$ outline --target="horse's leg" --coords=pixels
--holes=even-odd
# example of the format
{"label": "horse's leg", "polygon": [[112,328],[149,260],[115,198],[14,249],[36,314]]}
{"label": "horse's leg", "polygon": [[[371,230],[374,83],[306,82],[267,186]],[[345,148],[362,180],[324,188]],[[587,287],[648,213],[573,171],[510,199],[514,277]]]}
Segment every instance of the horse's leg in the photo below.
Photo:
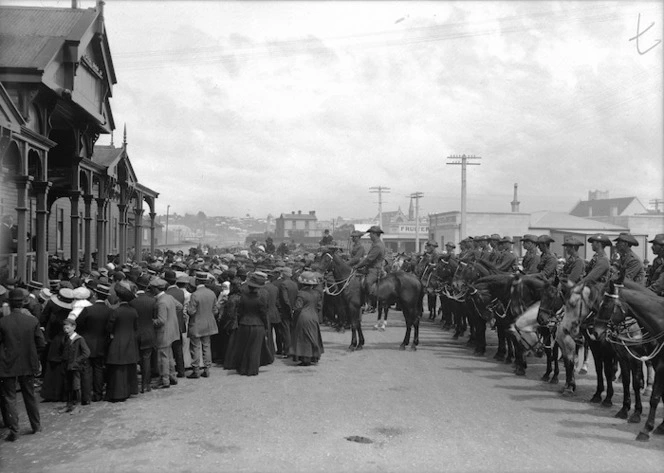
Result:
{"label": "horse's leg", "polygon": [[405,347],[409,344],[410,340],[411,328],[411,324],[410,320],[406,317],[406,331],[404,339],[401,345],[400,346],[400,350],[405,350]]}
{"label": "horse's leg", "polygon": [[478,317],[476,337],[476,347],[474,353],[475,356],[484,356],[486,349],[486,321],[480,317]]}
{"label": "horse's leg", "polygon": [[414,351],[416,350],[418,345],[419,345],[419,322],[420,318],[416,315],[414,318],[413,323],[412,321],[414,328],[414,335],[413,342],[411,346],[411,350]]}
{"label": "horse's leg", "polygon": [[496,353],[493,358],[499,361],[504,361],[506,352],[507,345],[506,334],[506,329],[503,318],[496,321],[496,329],[498,340],[498,347]]}
{"label": "horse's leg", "polygon": [[548,348],[551,343],[551,334],[549,329],[545,327],[541,327],[538,329],[542,335],[542,339],[545,346],[544,350],[546,357],[546,370],[541,379],[543,381],[548,382],[550,376],[553,368],[553,356],[552,349]]}
{"label": "horse's leg", "polygon": [[525,376],[526,372],[525,373],[526,365],[526,351],[521,343],[515,343],[514,349],[515,353],[515,368],[514,373],[518,376]]}
{"label": "horse's leg", "polygon": [[595,362],[596,378],[596,390],[593,396],[589,401],[591,403],[600,403],[602,399],[601,400],[601,395],[604,390],[604,385],[603,366],[606,361],[603,356],[597,342],[590,342],[590,348]]}
{"label": "horse's leg", "polygon": [[640,423],[641,419],[642,410],[641,391],[641,387],[643,375],[642,366],[641,362],[630,358],[629,363],[631,367],[632,383],[632,388],[634,392],[635,403],[634,404],[634,411],[628,419],[628,423]]}
{"label": "horse's leg", "polygon": [[357,324],[358,340],[357,350],[361,350],[364,346],[365,342],[361,325],[361,322]]}
{"label": "horse's leg", "polygon": [[[606,380],[606,395],[601,404],[602,406],[607,407],[612,406],[612,399],[614,392],[613,388],[614,360],[615,356],[612,349],[606,346],[601,350],[605,360],[604,365],[604,373]],[[629,399],[629,367],[626,372],[627,382],[627,396]]]}
{"label": "horse's leg", "polygon": [[429,320],[431,320],[435,319],[436,315],[436,293],[432,294],[428,292],[427,293],[427,303],[429,311]]}
{"label": "horse's leg", "polygon": [[353,351],[356,349],[357,345],[357,331],[355,321],[352,321],[351,324],[352,338],[350,346],[348,348],[349,351]]}
{"label": "horse's leg", "polygon": [[550,329],[550,343],[553,345],[551,350],[554,366],[554,371],[553,375],[550,380],[550,384],[558,384],[559,380],[559,371],[560,371],[558,358],[559,354],[559,347],[556,341],[554,340]]}
{"label": "horse's leg", "polygon": [[650,399],[650,408],[648,416],[643,428],[636,437],[636,440],[643,441],[649,441],[649,432],[653,431],[657,407],[664,390],[664,361],[660,361],[660,366],[656,367],[655,376],[652,392]]}

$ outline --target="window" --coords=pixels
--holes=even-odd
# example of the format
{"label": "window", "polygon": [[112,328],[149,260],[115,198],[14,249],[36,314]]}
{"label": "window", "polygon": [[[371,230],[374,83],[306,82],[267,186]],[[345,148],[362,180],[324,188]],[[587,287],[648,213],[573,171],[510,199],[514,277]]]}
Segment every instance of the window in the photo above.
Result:
{"label": "window", "polygon": [[56,250],[64,250],[64,209],[56,209],[57,220],[56,229]]}
{"label": "window", "polygon": [[117,249],[118,229],[118,219],[114,217],[113,220],[113,225],[112,229],[113,235],[113,249]]}

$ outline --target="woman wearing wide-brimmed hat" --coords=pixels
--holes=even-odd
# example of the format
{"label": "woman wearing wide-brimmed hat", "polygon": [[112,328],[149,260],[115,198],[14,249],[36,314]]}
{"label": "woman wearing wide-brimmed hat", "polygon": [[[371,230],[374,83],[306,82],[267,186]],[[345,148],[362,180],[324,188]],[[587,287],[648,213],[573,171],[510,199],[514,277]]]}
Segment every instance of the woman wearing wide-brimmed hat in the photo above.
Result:
{"label": "woman wearing wide-brimmed hat", "polygon": [[322,296],[315,288],[319,283],[315,273],[305,270],[298,278],[301,288],[297,296],[294,309],[294,318],[289,355],[302,366],[307,366],[318,362],[324,351],[319,322],[319,316],[322,306]]}
{"label": "woman wearing wide-brimmed hat", "polygon": [[268,319],[268,300],[267,293],[264,287],[267,281],[267,274],[257,271],[249,275],[245,285],[241,290],[241,295],[238,307],[238,327],[233,344],[234,348],[232,364],[238,373],[244,375],[257,375],[261,364],[261,357],[263,345],[267,333]]}
{"label": "woman wearing wide-brimmed hat", "polygon": [[107,379],[106,400],[113,402],[124,401],[132,394],[138,394],[137,365],[139,358],[137,338],[138,320],[138,312],[128,304],[136,297],[127,283],[121,282],[115,285],[115,293],[119,299],[119,305],[112,313],[107,324],[107,331],[111,339],[108,348],[106,359]]}
{"label": "woman wearing wide-brimmed hat", "polygon": [[45,336],[47,344],[44,362],[44,379],[40,394],[44,401],[50,401],[54,402],[66,400],[65,385],[65,367],[63,358],[64,340],[65,335],[63,327],[63,323],[70,313],[75,299],[73,290],[68,288],[61,288],[57,293],[52,295],[50,300],[49,309],[43,311],[42,316],[46,314],[45,329]]}

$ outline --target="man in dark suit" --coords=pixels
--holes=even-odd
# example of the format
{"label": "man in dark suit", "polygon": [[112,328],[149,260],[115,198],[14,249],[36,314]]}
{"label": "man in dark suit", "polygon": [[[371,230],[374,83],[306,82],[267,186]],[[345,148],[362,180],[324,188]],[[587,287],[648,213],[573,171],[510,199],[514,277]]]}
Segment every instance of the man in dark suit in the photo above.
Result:
{"label": "man in dark suit", "polygon": [[136,284],[138,288],[136,295],[137,297],[128,304],[138,312],[138,339],[140,359],[141,377],[142,382],[141,387],[141,393],[147,392],[151,392],[151,359],[155,345],[155,329],[153,323],[153,319],[156,313],[156,302],[154,297],[146,292],[150,283],[150,277],[146,273],[137,278]]}
{"label": "man in dark suit", "polygon": [[[273,270],[268,273],[268,281],[264,286],[268,294],[268,323],[269,332],[267,333],[268,341],[268,347],[271,351],[275,347],[276,355],[283,355],[283,344],[282,335],[279,330],[279,326],[281,325],[281,319],[277,305],[279,290],[276,284],[277,273]],[[275,342],[275,336],[276,338],[276,345]]]}
{"label": "man in dark suit", "polygon": [[45,340],[37,319],[22,309],[27,295],[22,289],[14,289],[9,292],[9,304],[11,311],[9,315],[0,318],[0,344],[3,348],[0,352],[0,403],[3,407],[3,419],[10,431],[5,440],[14,441],[18,439],[19,433],[19,422],[16,398],[16,386],[17,380],[21,390],[26,410],[32,428],[33,434],[41,431],[40,415],[34,392],[34,376],[39,370],[39,360],[38,353],[45,347]]}
{"label": "man in dark suit", "polygon": [[291,341],[291,326],[293,318],[293,311],[298,292],[298,285],[292,278],[293,273],[291,267],[284,267],[280,269],[281,275],[278,281],[277,285],[279,292],[277,303],[281,319],[280,330],[283,342],[282,350],[284,359],[288,357]]}
{"label": "man in dark suit", "polygon": [[92,401],[97,402],[103,400],[104,380],[104,368],[107,345],[108,341],[106,331],[106,325],[113,310],[107,305],[106,300],[110,294],[110,286],[103,284],[98,284],[95,289],[96,300],[91,306],[84,308],[77,320],[77,331],[85,340],[90,350],[89,361],[81,380],[82,386],[81,400],[83,404],[87,403],[91,397]]}
{"label": "man in dark suit", "polygon": [[[182,334],[186,332],[186,327],[184,311],[185,295],[183,289],[177,285],[177,280],[176,273],[171,270],[166,270],[164,276],[164,278],[168,284],[165,292],[176,300],[182,307],[178,307],[176,312],[179,329],[179,336],[172,343],[172,348],[176,371],[178,379],[185,377],[185,368],[182,341]],[[187,284],[183,278],[181,284]]]}

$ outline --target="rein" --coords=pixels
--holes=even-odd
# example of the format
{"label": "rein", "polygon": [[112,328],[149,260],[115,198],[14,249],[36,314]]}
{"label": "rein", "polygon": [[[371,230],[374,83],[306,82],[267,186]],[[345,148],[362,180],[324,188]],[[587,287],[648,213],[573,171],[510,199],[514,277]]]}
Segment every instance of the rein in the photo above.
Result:
{"label": "rein", "polygon": [[[335,292],[330,289],[332,286],[328,285],[327,279],[324,282],[324,290],[323,288],[324,293],[332,296],[336,296],[341,294],[347,287],[352,279],[356,275],[356,271],[352,268],[349,276],[345,279],[337,281],[336,280],[334,285],[339,286],[337,285],[342,284],[342,288]],[[332,262],[333,260],[332,256],[328,253],[326,253],[322,256],[329,256]]]}

